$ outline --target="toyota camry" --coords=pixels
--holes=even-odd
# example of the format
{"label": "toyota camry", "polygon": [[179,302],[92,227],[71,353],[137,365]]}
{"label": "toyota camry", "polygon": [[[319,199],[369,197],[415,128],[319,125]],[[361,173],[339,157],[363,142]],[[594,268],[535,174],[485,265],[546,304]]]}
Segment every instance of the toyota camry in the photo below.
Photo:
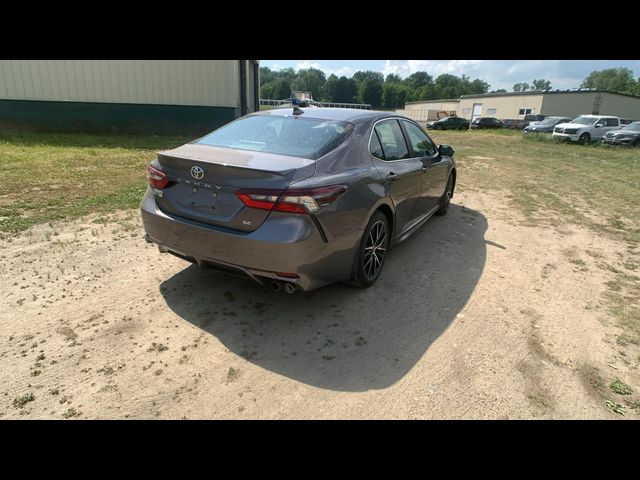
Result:
{"label": "toyota camry", "polygon": [[274,289],[292,293],[297,289],[310,290],[338,281],[346,281],[358,287],[369,287],[379,279],[391,246],[406,239],[433,215],[445,215],[456,185],[456,168],[452,148],[446,145],[437,146],[415,121],[393,113],[351,109],[294,107],[277,109],[246,115],[196,140],[171,150],[158,152],[157,157],[148,167],[148,189],[141,203],[141,214],[147,241],[157,244],[159,249],[199,265],[245,276]]}

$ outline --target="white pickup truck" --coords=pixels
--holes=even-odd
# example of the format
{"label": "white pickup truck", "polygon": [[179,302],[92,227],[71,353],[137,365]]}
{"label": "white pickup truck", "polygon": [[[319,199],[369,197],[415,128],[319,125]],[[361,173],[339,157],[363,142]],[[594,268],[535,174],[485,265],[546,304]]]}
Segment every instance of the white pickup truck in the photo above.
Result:
{"label": "white pickup truck", "polygon": [[608,131],[620,129],[620,120],[618,117],[597,115],[582,115],[569,122],[556,125],[553,131],[553,137],[567,141],[582,143],[589,143],[593,141],[599,141]]}

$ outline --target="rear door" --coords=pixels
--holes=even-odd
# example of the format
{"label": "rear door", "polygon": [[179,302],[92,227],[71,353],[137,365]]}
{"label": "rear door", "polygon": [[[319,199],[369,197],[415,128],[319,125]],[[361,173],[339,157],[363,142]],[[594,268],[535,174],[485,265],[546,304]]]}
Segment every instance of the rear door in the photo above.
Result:
{"label": "rear door", "polygon": [[419,159],[411,157],[403,132],[397,119],[385,119],[376,123],[371,134],[370,143],[370,150],[374,164],[380,173],[383,182],[387,188],[395,206],[395,232],[397,236],[411,226],[412,222],[419,216],[421,211],[419,205],[422,194],[422,172],[423,164]]}
{"label": "rear door", "polygon": [[449,163],[443,160],[439,153],[435,144],[427,134],[416,124],[406,120],[401,121],[413,157],[420,159],[423,166],[422,171],[422,192],[420,202],[420,214],[424,215],[437,205],[439,199],[442,195],[444,191],[447,178]]}
{"label": "rear door", "polygon": [[607,118],[599,121],[599,122],[604,124],[604,128],[597,129],[598,133],[601,137],[605,135],[607,131],[619,130],[621,127],[620,122],[618,118]]}

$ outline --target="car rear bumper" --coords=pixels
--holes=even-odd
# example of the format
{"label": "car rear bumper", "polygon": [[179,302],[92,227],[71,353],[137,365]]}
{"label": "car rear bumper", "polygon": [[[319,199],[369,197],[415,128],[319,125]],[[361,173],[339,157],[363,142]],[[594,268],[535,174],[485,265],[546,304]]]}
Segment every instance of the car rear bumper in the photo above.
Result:
{"label": "car rear bumper", "polygon": [[[347,279],[350,275],[355,248],[337,250],[329,244],[317,225],[309,215],[300,215],[272,212],[259,228],[249,233],[233,231],[192,221],[167,214],[159,209],[152,191],[148,190],[140,205],[141,215],[147,241],[157,244],[161,252],[169,252],[203,267],[208,266],[233,273],[242,274],[260,283],[267,283],[273,280],[292,283],[304,290],[311,290],[330,283]],[[295,278],[280,275],[276,272],[299,275]]]}

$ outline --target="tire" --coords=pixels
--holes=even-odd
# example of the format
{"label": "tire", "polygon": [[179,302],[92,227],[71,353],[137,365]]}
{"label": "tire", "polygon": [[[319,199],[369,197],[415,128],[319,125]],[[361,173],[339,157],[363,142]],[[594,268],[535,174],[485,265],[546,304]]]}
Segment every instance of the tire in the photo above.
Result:
{"label": "tire", "polygon": [[587,144],[591,142],[591,137],[589,133],[584,133],[582,134],[581,134],[578,140],[578,143],[582,145]]}
{"label": "tire", "polygon": [[359,288],[367,288],[374,284],[378,279],[383,268],[387,253],[390,239],[389,228],[387,218],[381,211],[376,211],[368,222],[356,253],[350,284]]}
{"label": "tire", "polygon": [[453,174],[450,174],[447,183],[445,191],[439,201],[440,208],[436,211],[435,215],[442,216],[446,214],[448,210],[450,203],[451,198],[453,194]]}
{"label": "tire", "polygon": [[633,147],[640,147],[640,138],[639,138],[635,140],[631,145]]}

